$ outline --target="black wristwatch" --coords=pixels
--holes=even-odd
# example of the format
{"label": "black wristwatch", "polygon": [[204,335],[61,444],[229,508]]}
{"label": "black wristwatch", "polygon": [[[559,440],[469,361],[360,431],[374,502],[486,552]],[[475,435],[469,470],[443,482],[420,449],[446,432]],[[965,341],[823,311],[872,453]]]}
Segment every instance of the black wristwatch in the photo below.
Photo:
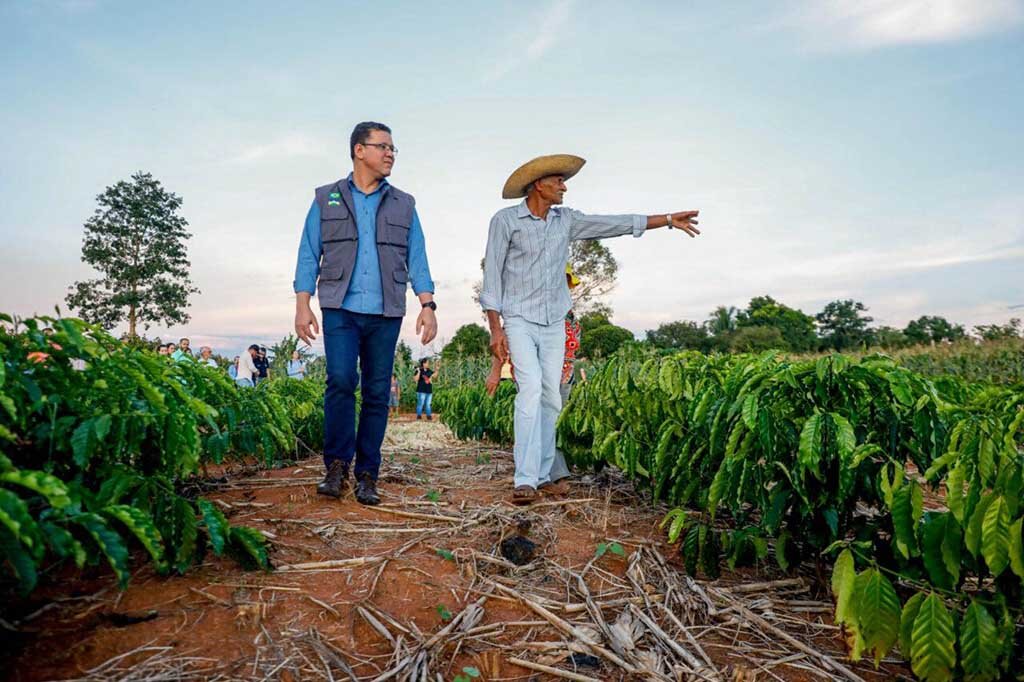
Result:
{"label": "black wristwatch", "polygon": [[422,304],[423,309],[424,308],[429,308],[433,310],[434,311],[436,311],[437,307],[435,301],[431,300]]}

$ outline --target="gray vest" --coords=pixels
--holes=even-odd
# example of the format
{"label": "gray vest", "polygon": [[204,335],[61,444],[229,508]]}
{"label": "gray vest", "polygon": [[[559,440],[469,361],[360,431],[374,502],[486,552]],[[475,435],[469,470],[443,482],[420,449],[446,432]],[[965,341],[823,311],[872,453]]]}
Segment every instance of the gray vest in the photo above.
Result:
{"label": "gray vest", "polygon": [[[354,270],[358,244],[358,232],[353,209],[354,204],[348,179],[344,178],[336,182],[316,189],[315,198],[320,209],[323,255],[318,285],[321,308],[341,308]],[[383,316],[388,317],[403,317],[406,311],[406,291],[408,287],[407,255],[408,251],[408,240],[415,204],[414,197],[389,184],[384,190],[376,217],[376,244],[383,291]]]}

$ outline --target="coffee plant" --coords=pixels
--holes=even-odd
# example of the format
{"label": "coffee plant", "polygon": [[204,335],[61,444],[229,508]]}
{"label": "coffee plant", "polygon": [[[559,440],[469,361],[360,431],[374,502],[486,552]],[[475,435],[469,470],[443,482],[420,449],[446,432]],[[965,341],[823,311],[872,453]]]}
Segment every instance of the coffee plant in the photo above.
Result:
{"label": "coffee plant", "polygon": [[[877,663],[897,646],[921,680],[996,680],[1020,668],[1024,561],[1021,493],[1024,486],[1024,386],[970,383],[941,373],[927,377],[879,354],[853,359],[840,355],[788,360],[776,354],[723,356],[686,353],[657,358],[632,350],[618,354],[576,388],[559,421],[559,444],[577,466],[615,465],[649,490],[653,501],[673,505],[663,522],[670,542],[678,543],[687,571],[716,577],[723,561],[733,566],[774,558],[783,571],[807,560],[821,565],[834,557],[831,585],[836,601],[836,617],[855,660],[868,655]],[[512,413],[510,393],[500,415],[498,401],[487,402],[481,388],[467,388],[444,399],[466,413],[446,414],[460,437],[494,437]]]}
{"label": "coffee plant", "polygon": [[265,538],[253,528],[231,525],[213,504],[194,495],[195,487],[186,484],[209,463],[220,463],[227,457],[255,457],[269,464],[295,452],[293,420],[307,435],[312,427],[299,415],[311,413],[291,398],[298,389],[265,387],[239,390],[223,371],[188,362],[175,363],[146,349],[122,343],[98,328],[74,319],[34,318],[16,322],[6,315],[0,319],[0,434],[0,560],[23,594],[35,587],[40,570],[56,562],[70,562],[80,568],[103,561],[110,566],[122,586],[129,578],[129,549],[140,546],[159,572],[184,572],[208,550],[218,555],[229,554],[247,566],[270,568]]}

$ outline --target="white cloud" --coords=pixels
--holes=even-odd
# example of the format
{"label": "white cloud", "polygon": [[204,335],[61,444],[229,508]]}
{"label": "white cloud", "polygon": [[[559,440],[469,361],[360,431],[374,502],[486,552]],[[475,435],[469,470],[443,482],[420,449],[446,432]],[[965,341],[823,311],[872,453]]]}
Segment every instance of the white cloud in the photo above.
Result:
{"label": "white cloud", "polygon": [[[533,18],[522,31],[513,36],[514,52],[492,67],[484,76],[484,82],[493,82],[514,70],[539,59],[551,49],[570,18],[573,0],[556,0],[544,13]],[[529,34],[533,36],[523,48],[522,43]]]}
{"label": "white cloud", "polygon": [[269,142],[248,147],[233,157],[229,161],[233,163],[251,163],[269,160],[279,160],[291,158],[333,158],[334,148],[322,140],[307,134],[295,132],[289,132]]}
{"label": "white cloud", "polygon": [[862,0],[856,3],[845,0],[827,0],[822,2],[810,3],[776,24],[802,32],[811,46],[823,49],[845,49],[864,50],[895,45],[940,43],[964,40],[1011,29],[1024,23],[1024,0]]}

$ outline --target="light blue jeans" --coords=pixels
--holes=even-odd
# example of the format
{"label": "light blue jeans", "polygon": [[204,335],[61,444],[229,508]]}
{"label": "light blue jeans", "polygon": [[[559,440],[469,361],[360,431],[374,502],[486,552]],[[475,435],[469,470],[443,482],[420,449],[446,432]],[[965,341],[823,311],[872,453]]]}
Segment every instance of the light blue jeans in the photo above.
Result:
{"label": "light blue jeans", "polygon": [[556,433],[555,427],[562,403],[559,387],[564,356],[565,336],[565,325],[562,319],[550,325],[535,324],[518,316],[504,320],[504,328],[507,336],[518,389],[515,401],[514,434],[515,487],[527,485],[535,488],[549,480],[555,456]]}
{"label": "light blue jeans", "polygon": [[424,412],[428,417],[432,415],[431,409],[432,397],[432,393],[417,392],[416,413],[417,417],[421,416]]}

